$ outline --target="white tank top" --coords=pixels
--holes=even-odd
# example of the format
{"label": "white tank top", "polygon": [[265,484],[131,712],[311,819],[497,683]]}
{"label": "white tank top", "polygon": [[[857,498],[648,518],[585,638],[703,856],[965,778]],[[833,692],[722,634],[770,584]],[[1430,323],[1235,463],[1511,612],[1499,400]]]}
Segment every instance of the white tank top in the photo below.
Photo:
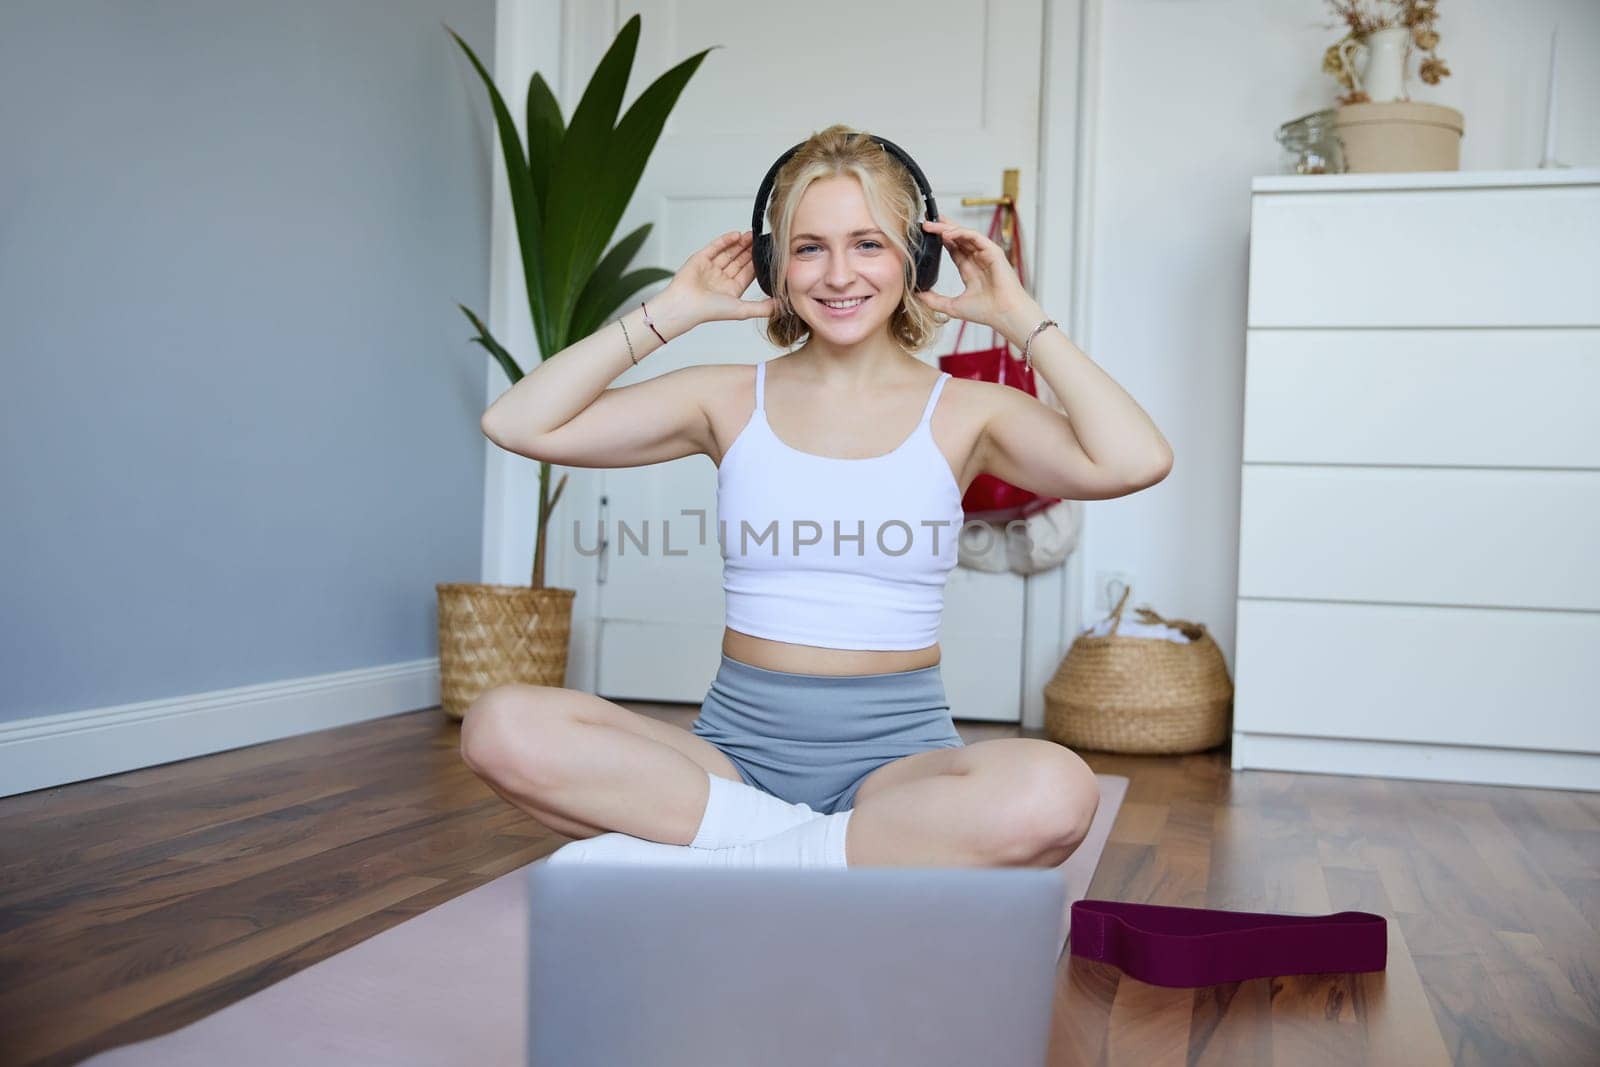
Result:
{"label": "white tank top", "polygon": [[725,453],[718,471],[718,527],[728,628],[777,641],[841,649],[907,650],[924,648],[938,642],[946,580],[958,560],[958,538],[964,518],[959,487],[931,432],[931,415],[949,373],[940,373],[916,428],[891,453],[847,460],[798,451],[779,439],[764,416],[765,362],[755,364],[755,411]]}

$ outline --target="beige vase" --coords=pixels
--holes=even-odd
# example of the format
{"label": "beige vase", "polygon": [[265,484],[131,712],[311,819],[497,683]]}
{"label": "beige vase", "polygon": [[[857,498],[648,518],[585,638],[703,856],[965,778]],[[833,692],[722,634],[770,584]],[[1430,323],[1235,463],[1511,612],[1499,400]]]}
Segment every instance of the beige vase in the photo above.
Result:
{"label": "beige vase", "polygon": [[1350,103],[1336,108],[1335,129],[1344,147],[1345,164],[1347,172],[1386,172],[1453,171],[1460,169],[1460,144],[1464,129],[1463,114],[1454,108],[1415,101]]}
{"label": "beige vase", "polygon": [[564,684],[570,638],[575,589],[460,583],[437,583],[441,707],[447,715],[459,721],[476,698],[491,688],[512,682],[556,687]]}

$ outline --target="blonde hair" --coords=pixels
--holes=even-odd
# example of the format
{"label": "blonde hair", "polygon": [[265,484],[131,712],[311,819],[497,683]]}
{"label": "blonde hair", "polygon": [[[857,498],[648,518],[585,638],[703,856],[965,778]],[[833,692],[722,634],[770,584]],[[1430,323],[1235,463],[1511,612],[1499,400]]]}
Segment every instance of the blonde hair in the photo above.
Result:
{"label": "blonde hair", "polygon": [[936,239],[922,231],[920,220],[926,216],[925,200],[908,168],[865,133],[839,123],[813,134],[777,172],[767,213],[767,228],[771,235],[772,292],[777,310],[768,318],[765,333],[770,342],[785,349],[810,336],[810,327],[793,308],[786,279],[793,220],[803,193],[815,180],[850,175],[860,183],[872,218],[902,259],[904,292],[887,325],[892,338],[901,349],[911,355],[931,345],[950,316],[934,310],[912,296],[916,271],[916,253],[924,241]]}

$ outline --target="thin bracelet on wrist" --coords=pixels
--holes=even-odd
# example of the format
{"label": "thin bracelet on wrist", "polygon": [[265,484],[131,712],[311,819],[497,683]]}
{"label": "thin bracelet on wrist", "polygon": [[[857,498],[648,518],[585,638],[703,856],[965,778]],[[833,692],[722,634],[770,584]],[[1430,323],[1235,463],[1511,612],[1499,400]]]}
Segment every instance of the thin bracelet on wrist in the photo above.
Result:
{"label": "thin bracelet on wrist", "polygon": [[626,327],[621,318],[617,320],[619,326],[621,326],[628,346],[629,353],[634,365],[637,366],[638,362],[629,336]]}
{"label": "thin bracelet on wrist", "polygon": [[644,312],[644,319],[647,325],[658,337],[664,346],[668,341],[655,326],[643,301],[641,301],[640,307]]}
{"label": "thin bracelet on wrist", "polygon": [[1023,361],[1030,372],[1033,370],[1030,355],[1031,343],[1038,334],[1050,326],[1055,326],[1059,328],[1059,324],[1053,320],[1045,319],[1034,328],[1025,342],[1023,354]]}

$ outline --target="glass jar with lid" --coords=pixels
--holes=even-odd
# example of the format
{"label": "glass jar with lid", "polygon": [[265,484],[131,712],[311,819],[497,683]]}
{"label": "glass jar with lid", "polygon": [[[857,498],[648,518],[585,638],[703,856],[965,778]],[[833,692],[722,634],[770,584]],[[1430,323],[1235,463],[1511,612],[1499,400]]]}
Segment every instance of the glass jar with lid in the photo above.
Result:
{"label": "glass jar with lid", "polygon": [[1323,109],[1286,122],[1276,131],[1276,139],[1283,149],[1280,160],[1281,165],[1286,173],[1305,174],[1345,173],[1343,146],[1334,127],[1335,109]]}

